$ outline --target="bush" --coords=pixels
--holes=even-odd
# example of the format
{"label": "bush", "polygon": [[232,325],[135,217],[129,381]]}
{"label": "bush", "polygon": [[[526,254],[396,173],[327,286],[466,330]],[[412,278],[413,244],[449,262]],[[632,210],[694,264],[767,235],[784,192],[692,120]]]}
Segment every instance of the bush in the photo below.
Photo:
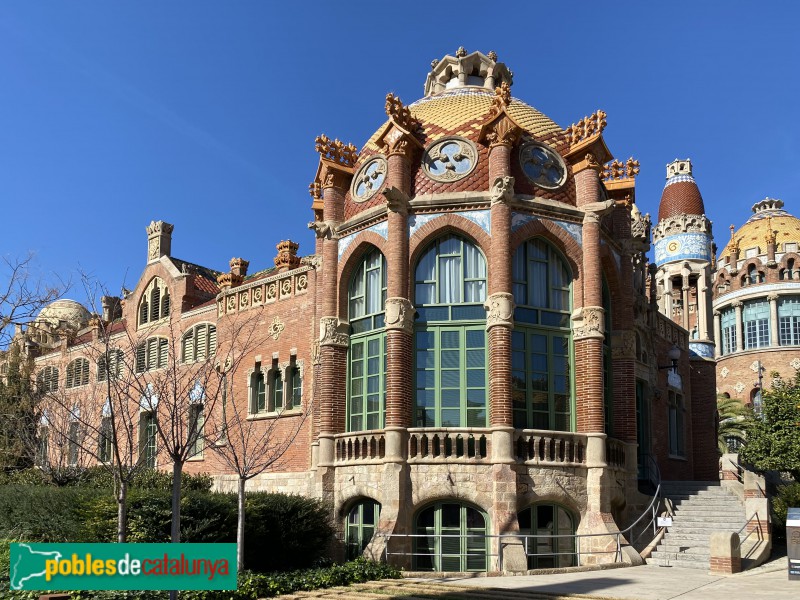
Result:
{"label": "bush", "polygon": [[246,495],[245,540],[244,565],[250,570],[262,572],[287,570],[310,567],[321,557],[326,554],[334,532],[330,522],[330,508],[322,501],[297,495],[262,493],[250,493]]}
{"label": "bush", "polygon": [[80,488],[63,488],[36,486],[7,485],[0,487],[0,538],[19,539],[40,542],[81,542],[94,540],[88,539],[82,522],[83,508],[102,492],[97,490]]}
{"label": "bush", "polygon": [[[68,487],[73,486],[97,488],[110,490],[114,489],[114,479],[112,473],[106,468],[101,465],[88,468],[79,468],[69,467],[57,470],[45,471],[39,468],[32,468],[6,472],[0,472],[0,485],[50,485],[60,487]],[[171,491],[172,481],[172,473],[153,469],[143,469],[135,474],[132,484],[130,489],[143,489]],[[205,474],[194,475],[182,473],[181,483],[182,491],[210,491],[213,484],[212,476]]]}
{"label": "bush", "polygon": [[800,483],[792,483],[787,485],[783,485],[778,488],[777,493],[773,499],[773,522],[775,526],[783,529],[785,526],[788,510],[791,507],[800,507]]}

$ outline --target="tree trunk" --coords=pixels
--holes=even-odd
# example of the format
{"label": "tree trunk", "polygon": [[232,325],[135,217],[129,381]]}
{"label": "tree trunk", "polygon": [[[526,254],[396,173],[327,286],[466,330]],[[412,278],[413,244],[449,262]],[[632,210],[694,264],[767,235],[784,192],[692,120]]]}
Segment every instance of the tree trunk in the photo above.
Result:
{"label": "tree trunk", "polygon": [[237,570],[239,574],[243,571],[244,563],[244,536],[245,532],[244,528],[245,522],[245,494],[246,478],[239,478],[238,483],[238,510],[237,533]]}
{"label": "tree trunk", "polygon": [[180,543],[180,510],[181,488],[181,478],[183,463],[176,460],[173,464],[172,501],[171,543]]}
{"label": "tree trunk", "polygon": [[120,481],[119,491],[117,500],[118,502],[118,532],[117,530],[118,543],[125,543],[127,535],[127,503],[128,483],[125,481]]}

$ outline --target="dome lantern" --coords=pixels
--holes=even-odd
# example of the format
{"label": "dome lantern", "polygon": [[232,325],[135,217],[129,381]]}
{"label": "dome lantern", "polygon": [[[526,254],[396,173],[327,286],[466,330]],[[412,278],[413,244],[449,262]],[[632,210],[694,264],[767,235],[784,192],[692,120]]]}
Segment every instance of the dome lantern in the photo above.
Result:
{"label": "dome lantern", "polygon": [[454,56],[448,55],[440,60],[435,60],[431,63],[432,69],[427,77],[424,88],[424,96],[430,96],[448,89],[471,86],[484,88],[492,90],[504,83],[511,85],[514,76],[504,63],[497,62],[497,54],[491,50],[488,55],[477,51],[468,54],[464,48],[460,47]]}

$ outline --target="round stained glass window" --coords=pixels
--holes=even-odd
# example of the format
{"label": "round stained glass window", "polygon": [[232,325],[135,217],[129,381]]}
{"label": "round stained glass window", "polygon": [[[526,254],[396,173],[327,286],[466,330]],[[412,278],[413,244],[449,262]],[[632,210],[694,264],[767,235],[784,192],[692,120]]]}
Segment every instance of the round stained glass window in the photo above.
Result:
{"label": "round stained glass window", "polygon": [[448,182],[460,179],[468,175],[476,167],[478,154],[476,148],[470,141],[460,138],[446,138],[436,142],[426,150],[423,159],[423,164],[426,174],[435,181]]}
{"label": "round stained glass window", "polygon": [[377,156],[366,163],[361,167],[354,177],[351,192],[352,200],[358,203],[363,202],[373,197],[383,184],[386,178],[388,165],[386,160],[382,156]]}
{"label": "round stained glass window", "polygon": [[522,172],[537,186],[546,189],[556,189],[562,186],[566,179],[566,168],[560,156],[548,147],[532,142],[527,142],[521,146],[519,155]]}

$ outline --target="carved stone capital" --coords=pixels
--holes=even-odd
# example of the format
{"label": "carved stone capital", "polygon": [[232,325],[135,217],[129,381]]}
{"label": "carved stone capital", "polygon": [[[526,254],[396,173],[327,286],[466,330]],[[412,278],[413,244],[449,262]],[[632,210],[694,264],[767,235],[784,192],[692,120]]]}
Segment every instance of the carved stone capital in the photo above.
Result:
{"label": "carved stone capital", "polygon": [[494,181],[491,188],[490,195],[491,204],[503,203],[506,204],[514,198],[514,188],[515,178],[512,176],[498,176]]}
{"label": "carved stone capital", "polygon": [[604,318],[605,310],[601,307],[584,307],[575,310],[572,315],[572,319],[573,339],[577,341],[581,339],[603,339],[605,331]]}
{"label": "carved stone capital", "polygon": [[777,301],[779,298],[779,294],[777,293],[771,293],[767,295],[767,299],[771,302]]}
{"label": "carved stone capital", "polygon": [[340,321],[339,317],[322,317],[320,320],[320,338],[319,340],[320,346],[334,346],[347,348],[349,345],[349,323]]}
{"label": "carved stone capital", "polygon": [[743,305],[742,301],[735,301],[730,305],[736,309],[741,309]]}
{"label": "carved stone capital", "polygon": [[627,359],[632,360],[636,359],[636,350],[635,333],[632,331],[614,331],[612,334],[611,344],[612,350],[612,358],[617,359]]}
{"label": "carved stone capital", "polygon": [[486,128],[485,140],[489,142],[490,149],[496,146],[513,146],[518,140],[523,130],[513,121],[504,114],[498,119]]}
{"label": "carved stone capital", "polygon": [[408,195],[397,187],[392,186],[385,188],[382,192],[387,201],[387,210],[407,216],[410,199]]}
{"label": "carved stone capital", "polygon": [[330,188],[337,188],[343,191],[347,190],[352,179],[352,173],[350,172],[327,166],[325,167],[321,186],[323,190]]}
{"label": "carved stone capital", "polygon": [[487,330],[495,326],[499,326],[513,328],[513,316],[515,305],[512,294],[508,293],[500,292],[489,296],[483,306],[487,310],[486,325]]}
{"label": "carved stone capital", "polygon": [[392,297],[386,299],[385,310],[385,330],[395,329],[404,331],[409,334],[413,333],[413,325],[415,309],[408,299],[397,297]]}

